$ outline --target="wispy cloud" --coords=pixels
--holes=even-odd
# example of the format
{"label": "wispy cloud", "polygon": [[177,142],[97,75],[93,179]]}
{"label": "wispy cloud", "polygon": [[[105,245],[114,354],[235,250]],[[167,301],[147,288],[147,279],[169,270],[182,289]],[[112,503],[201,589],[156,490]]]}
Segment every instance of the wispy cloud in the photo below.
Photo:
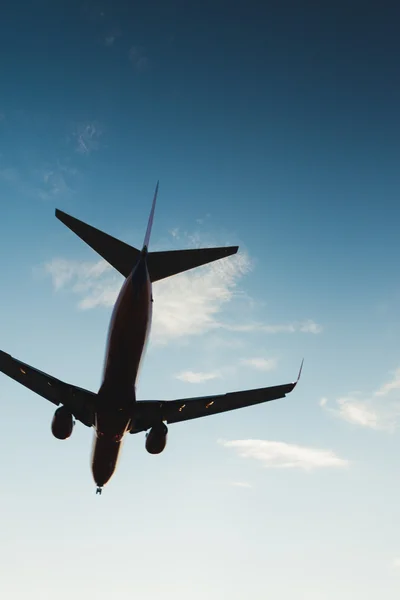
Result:
{"label": "wispy cloud", "polygon": [[136,72],[142,72],[147,70],[150,65],[149,57],[147,57],[145,49],[142,47],[136,46],[132,46],[129,51],[129,59],[133,66]]}
{"label": "wispy cloud", "polygon": [[358,392],[350,394],[336,399],[333,407],[329,406],[327,397],[320,400],[320,406],[327,410],[332,414],[348,422],[364,427],[377,430],[385,430],[391,432],[395,431],[400,415],[400,401],[396,398],[388,398],[383,402],[380,397],[390,395],[395,392],[400,388],[400,368],[394,372],[394,376],[387,382],[383,384],[374,392],[363,396]]}
{"label": "wispy cloud", "polygon": [[253,487],[250,483],[246,482],[234,481],[235,482],[230,482],[230,485],[236,487],[249,489]]}
{"label": "wispy cloud", "polygon": [[103,133],[102,127],[96,122],[87,122],[78,124],[77,124],[72,134],[73,137],[76,141],[76,151],[82,154],[89,154],[95,150],[98,150],[100,146],[100,139]]}
{"label": "wispy cloud", "polygon": [[122,34],[119,28],[114,28],[105,38],[104,42],[107,47],[109,47],[113,46],[115,42]]}
{"label": "wispy cloud", "polygon": [[[235,287],[240,277],[249,269],[249,262],[246,255],[239,255],[199,269],[192,273],[183,273],[173,278],[158,282],[154,287],[153,340],[161,343],[171,339],[189,335],[197,335],[218,327],[217,317],[224,303],[231,301],[235,295]],[[73,292],[83,296],[79,303],[79,308],[86,309],[102,306],[111,307],[114,303],[121,286],[121,277],[103,260],[95,262],[77,262],[56,258],[45,265],[46,272],[51,275],[54,287],[58,290],[69,285]]]}
{"label": "wispy cloud", "polygon": [[24,169],[19,169],[9,166],[0,168],[0,180],[8,184],[26,196],[49,200],[56,196],[69,194],[73,192],[72,182],[78,172],[75,168],[69,167],[68,165],[57,162],[52,164],[46,164],[38,168]]}
{"label": "wispy cloud", "polygon": [[87,262],[71,261],[60,258],[53,260],[45,265],[45,271],[51,276],[55,290],[60,290],[70,284],[72,292],[83,296],[78,305],[82,309],[86,309],[93,308],[97,306],[112,306],[114,303],[121,284],[121,277],[117,275],[110,265],[103,260],[96,262]]}
{"label": "wispy cloud", "polygon": [[175,376],[179,380],[190,383],[201,383],[221,377],[221,375],[218,371],[206,372],[198,372],[187,370],[188,371],[183,371]]}
{"label": "wispy cloud", "polygon": [[260,461],[264,467],[269,468],[298,469],[308,471],[324,468],[341,468],[349,466],[349,461],[338,457],[333,451],[306,447],[282,442],[252,439],[245,440],[219,441],[220,444],[227,448],[232,448],[237,452],[240,457]]}
{"label": "wispy cloud", "polygon": [[70,182],[78,173],[77,169],[60,163],[52,166],[48,165],[42,169],[35,170],[34,175],[37,185],[37,193],[40,198],[44,200],[50,199],[61,194],[67,194],[73,192]]}
{"label": "wispy cloud", "polygon": [[[164,343],[169,340],[208,333],[220,334],[221,331],[242,332],[270,331],[273,326],[256,323],[244,324],[226,324],[220,317],[224,306],[239,300],[249,302],[249,298],[238,288],[240,281],[251,269],[253,264],[245,251],[235,255],[196,269],[157,282],[153,287],[154,301],[152,343]],[[82,309],[88,309],[100,306],[110,307],[114,304],[122,283],[121,277],[103,260],[90,263],[71,262],[57,257],[47,264],[45,270],[52,278],[56,289],[68,288],[81,296],[78,306]],[[190,235],[185,233],[186,247],[208,246],[210,241],[196,233]],[[291,332],[310,331],[314,333],[321,328],[309,320],[291,327]],[[273,368],[273,363],[253,359],[245,358],[248,366],[262,370],[269,370]],[[175,242],[175,229],[170,233]]]}
{"label": "wispy cloud", "polygon": [[394,373],[392,379],[385,383],[379,388],[375,391],[374,396],[383,396],[387,395],[392,391],[400,389],[400,368],[397,368]]}
{"label": "wispy cloud", "polygon": [[273,358],[268,359],[261,357],[252,357],[254,358],[241,359],[240,363],[243,365],[248,366],[257,370],[264,371],[270,371],[276,369],[277,365],[277,359]]}
{"label": "wispy cloud", "polygon": [[400,570],[400,557],[396,557],[392,562],[392,568],[399,570]]}
{"label": "wispy cloud", "polygon": [[295,321],[290,323],[278,324],[267,324],[256,322],[257,323],[237,324],[220,324],[224,328],[234,332],[251,332],[256,331],[268,334],[297,333],[304,333],[319,334],[323,332],[323,327],[319,324],[310,319],[302,321]]}

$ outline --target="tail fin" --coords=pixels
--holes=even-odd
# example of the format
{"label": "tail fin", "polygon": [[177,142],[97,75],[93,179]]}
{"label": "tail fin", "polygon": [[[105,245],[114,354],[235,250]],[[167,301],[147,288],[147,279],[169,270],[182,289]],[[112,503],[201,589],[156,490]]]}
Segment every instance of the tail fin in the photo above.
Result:
{"label": "tail fin", "polygon": [[[147,253],[147,265],[150,277],[153,282],[209,263],[234,254],[238,251],[238,246],[154,252],[148,252],[148,246],[150,239],[159,184],[157,182],[142,251],[142,255]],[[128,277],[138,260],[141,254],[139,250],[67,214],[56,208],[56,217],[84,241],[110,264],[124,276]]]}
{"label": "tail fin", "polygon": [[157,183],[155,191],[151,210],[148,223],[146,232],[144,240],[142,252],[147,252],[148,249],[153,222],[155,209],[157,197],[159,185],[159,181],[157,181]]}

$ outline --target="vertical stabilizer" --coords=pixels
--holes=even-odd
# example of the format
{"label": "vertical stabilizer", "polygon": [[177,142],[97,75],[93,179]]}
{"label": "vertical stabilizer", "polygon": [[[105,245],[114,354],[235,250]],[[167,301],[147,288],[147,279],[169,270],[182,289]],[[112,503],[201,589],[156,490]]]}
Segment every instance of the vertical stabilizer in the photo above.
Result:
{"label": "vertical stabilizer", "polygon": [[142,252],[148,250],[151,232],[153,221],[155,208],[157,197],[159,185],[159,182],[157,182],[152,205],[146,232],[144,240]]}

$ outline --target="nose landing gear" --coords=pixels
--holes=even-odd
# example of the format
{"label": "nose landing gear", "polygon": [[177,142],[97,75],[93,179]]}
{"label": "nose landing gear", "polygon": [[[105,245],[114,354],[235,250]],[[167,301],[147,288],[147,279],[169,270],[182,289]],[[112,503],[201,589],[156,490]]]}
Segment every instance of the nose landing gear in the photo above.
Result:
{"label": "nose landing gear", "polygon": [[101,495],[102,491],[102,487],[97,487],[96,491],[96,495],[99,494]]}

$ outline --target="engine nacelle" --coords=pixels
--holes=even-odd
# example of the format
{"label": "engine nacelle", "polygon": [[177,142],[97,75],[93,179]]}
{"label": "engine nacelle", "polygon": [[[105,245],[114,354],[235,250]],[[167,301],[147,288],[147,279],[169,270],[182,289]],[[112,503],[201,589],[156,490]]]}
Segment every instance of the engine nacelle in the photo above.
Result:
{"label": "engine nacelle", "polygon": [[70,412],[65,406],[61,406],[55,411],[51,426],[52,433],[57,439],[64,440],[71,436],[74,425],[73,415]]}
{"label": "engine nacelle", "polygon": [[167,441],[168,428],[164,423],[160,423],[152,428],[146,435],[146,442],[145,446],[147,451],[151,454],[157,454],[161,453],[164,449],[166,445]]}

